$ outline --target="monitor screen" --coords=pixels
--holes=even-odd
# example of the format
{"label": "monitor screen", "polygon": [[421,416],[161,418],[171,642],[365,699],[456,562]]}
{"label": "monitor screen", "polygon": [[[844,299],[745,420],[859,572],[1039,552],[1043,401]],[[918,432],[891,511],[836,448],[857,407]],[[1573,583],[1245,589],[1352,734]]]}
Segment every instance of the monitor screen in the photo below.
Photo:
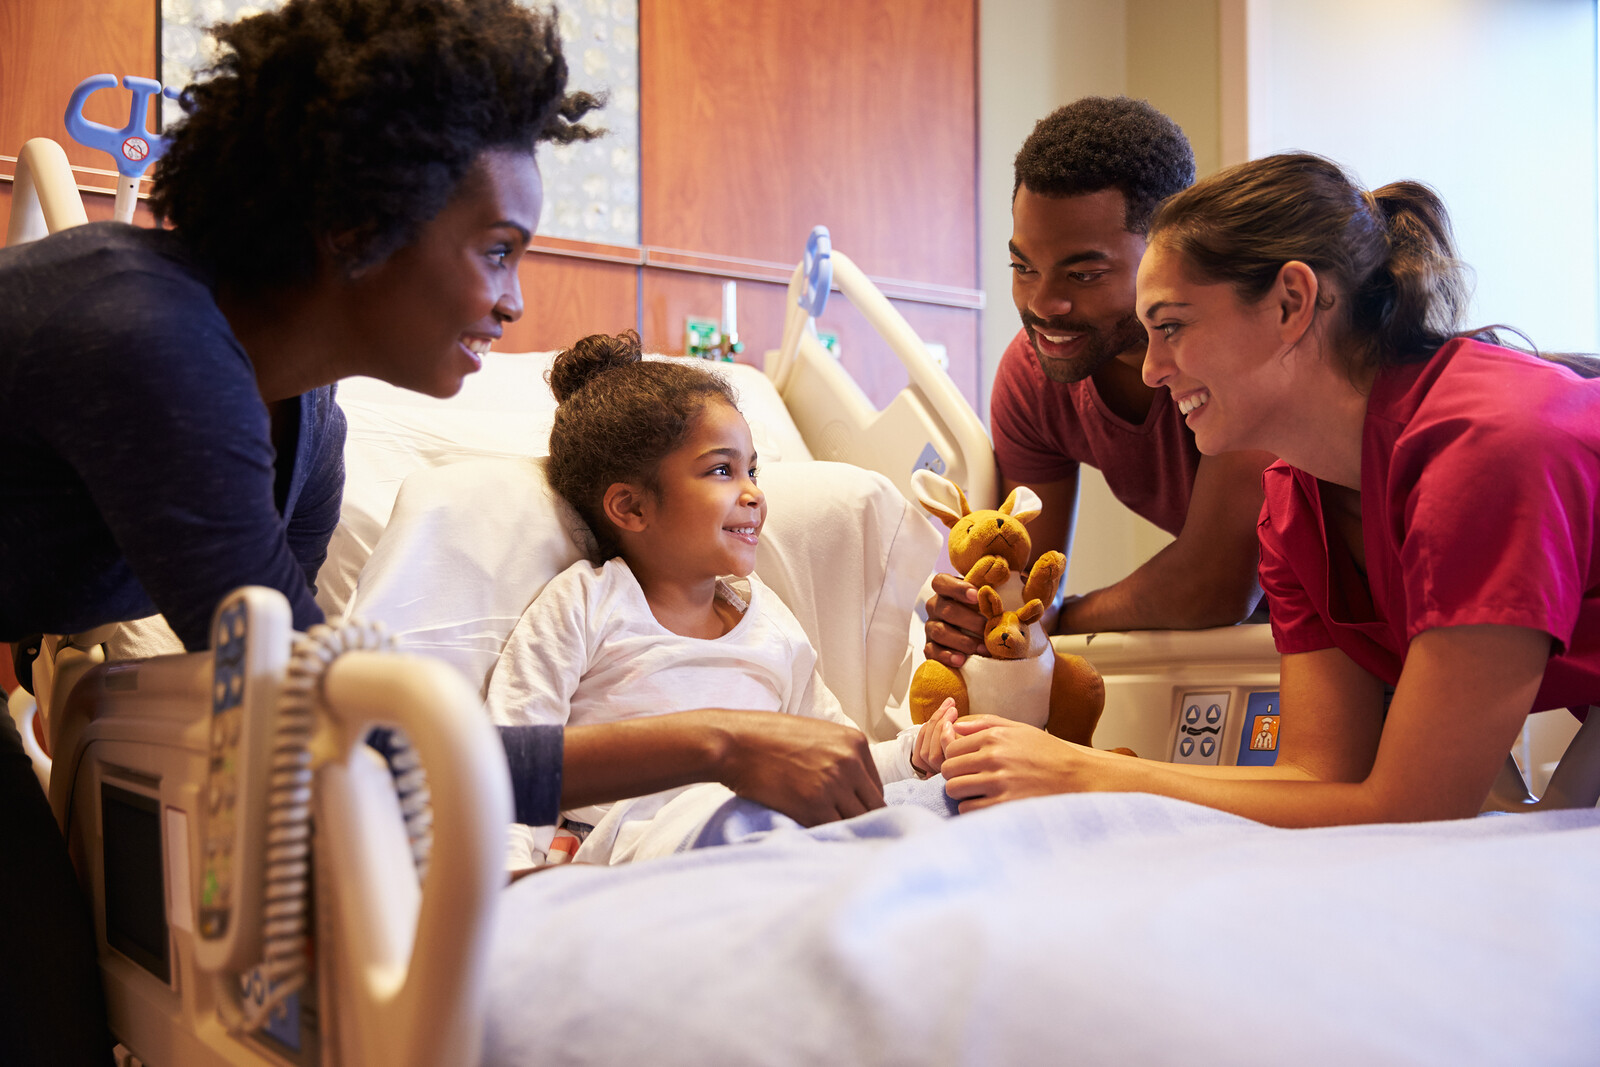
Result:
{"label": "monitor screen", "polygon": [[106,942],[170,985],[169,939],[165,900],[159,800],[107,783],[102,783],[102,813]]}

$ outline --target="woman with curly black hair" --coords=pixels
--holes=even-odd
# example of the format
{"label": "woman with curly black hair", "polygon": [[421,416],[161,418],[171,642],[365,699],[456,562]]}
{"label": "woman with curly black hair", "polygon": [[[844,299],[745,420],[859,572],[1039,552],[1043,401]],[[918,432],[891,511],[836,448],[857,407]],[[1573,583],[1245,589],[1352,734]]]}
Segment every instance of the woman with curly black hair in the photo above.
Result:
{"label": "woman with curly black hair", "polygon": [[[312,588],[340,510],[345,422],[334,400],[334,382],[359,373],[439,396],[451,396],[523,305],[516,272],[542,208],[535,144],[595,136],[578,121],[597,101],[566,91],[567,69],[552,18],[507,0],[292,0],[281,9],[217,28],[222,53],[209,77],[183,94],[184,119],[156,175],[153,205],[171,230],[94,223],[0,253],[0,449],[0,641],[41,632],[73,633],[161,612],[188,649],[204,648],[215,603],[239,585],[272,586],[288,597],[297,629],[322,621]],[[71,868],[9,717],[0,715],[0,897],[8,920],[0,966],[0,1062],[108,1062],[91,929]]]}
{"label": "woman with curly black hair", "polygon": [[0,288],[24,295],[0,315],[0,365],[8,379],[0,435],[11,458],[0,478],[6,512],[0,573],[0,638],[14,640],[31,631],[72,633],[161,611],[188,649],[204,647],[212,607],[242,583],[276,587],[290,599],[297,628],[320,620],[311,589],[339,511],[344,425],[331,386],[359,373],[439,396],[451,396],[522,306],[516,268],[540,213],[541,189],[533,154],[537,142],[594,136],[575,121],[596,102],[565,90],[566,68],[552,20],[506,0],[293,0],[282,9],[216,29],[223,52],[210,78],[184,92],[186,113],[156,174],[152,205],[172,230],[91,224],[0,255]]}
{"label": "woman with curly black hair", "polygon": [[[322,620],[312,589],[340,510],[345,423],[333,397],[338,379],[362,374],[438,396],[451,396],[523,305],[516,272],[542,208],[535,144],[595,137],[580,121],[599,101],[565,89],[567,70],[552,18],[508,0],[291,0],[282,9],[215,29],[224,50],[210,77],[183,94],[186,113],[156,174],[153,206],[171,230],[90,224],[0,254],[0,450],[0,641],[40,632],[73,633],[161,612],[188,649],[205,648],[214,605],[241,584],[274,587],[288,597],[298,630]],[[839,816],[838,803],[881,805],[881,789],[861,735],[821,721],[774,732],[766,716],[704,710],[594,727],[518,727],[504,733],[519,821],[543,825],[556,811],[709,779],[810,822]],[[12,918],[0,940],[0,1063],[108,1062],[92,928],[68,859],[9,716],[0,715],[0,910]]]}

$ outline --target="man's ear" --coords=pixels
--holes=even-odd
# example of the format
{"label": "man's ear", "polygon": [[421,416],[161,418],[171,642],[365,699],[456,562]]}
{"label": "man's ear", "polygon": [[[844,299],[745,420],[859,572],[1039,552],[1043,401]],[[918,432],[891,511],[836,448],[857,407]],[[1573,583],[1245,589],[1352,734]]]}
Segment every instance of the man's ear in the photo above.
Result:
{"label": "man's ear", "polygon": [[635,533],[641,532],[648,526],[650,497],[647,491],[641,486],[619,482],[609,486],[603,495],[601,504],[602,512],[609,521],[620,530]]}
{"label": "man's ear", "polygon": [[1286,344],[1297,344],[1306,334],[1315,320],[1320,292],[1320,280],[1314,270],[1302,261],[1291,260],[1281,267],[1270,297],[1274,302],[1280,339]]}

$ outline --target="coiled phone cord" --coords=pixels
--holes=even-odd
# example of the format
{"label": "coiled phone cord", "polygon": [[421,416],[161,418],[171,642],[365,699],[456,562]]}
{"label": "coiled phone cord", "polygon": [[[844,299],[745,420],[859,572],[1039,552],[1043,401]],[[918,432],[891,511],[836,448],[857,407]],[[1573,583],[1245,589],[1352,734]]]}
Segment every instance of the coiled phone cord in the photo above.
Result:
{"label": "coiled phone cord", "polygon": [[[265,996],[241,1020],[243,1030],[252,1031],[264,1027],[280,1004],[305,984],[307,965],[306,936],[306,902],[310,879],[311,747],[321,683],[326,671],[339,656],[349,651],[391,651],[395,642],[379,625],[352,621],[337,627],[319,623],[294,642],[280,695],[272,749],[267,805],[262,975],[266,980]],[[432,842],[432,812],[426,776],[418,757],[400,732],[391,733],[389,759],[419,881],[426,877]]]}

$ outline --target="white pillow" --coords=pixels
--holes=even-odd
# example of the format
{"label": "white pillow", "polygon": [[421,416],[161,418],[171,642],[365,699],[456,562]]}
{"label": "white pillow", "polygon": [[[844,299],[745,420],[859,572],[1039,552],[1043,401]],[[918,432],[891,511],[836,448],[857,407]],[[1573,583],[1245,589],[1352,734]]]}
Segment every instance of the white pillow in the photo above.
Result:
{"label": "white pillow", "polygon": [[[343,616],[360,573],[388,520],[402,481],[415,471],[474,457],[516,458],[545,455],[556,404],[545,378],[555,353],[488,353],[481,371],[466,378],[458,396],[441,400],[369,378],[351,378],[340,383],[337,396],[349,426],[345,452],[346,484],[340,520],[330,542],[328,556],[318,575],[318,602],[330,620]],[[696,365],[721,374],[733,385],[763,463],[812,458],[780,397],[767,377],[754,366],[696,361]]]}
{"label": "white pillow", "polygon": [[[384,622],[407,650],[432,654],[454,664],[482,694],[506,639],[522,613],[551,577],[584,555],[588,532],[571,508],[547,488],[542,460],[474,459],[418,472],[405,480],[386,530],[362,573],[351,609],[352,616]],[[818,651],[821,674],[849,716],[874,740],[888,739],[909,723],[899,705],[909,678],[908,626],[918,591],[941,551],[941,538],[884,476],[845,464],[805,462],[767,465],[761,479],[769,501],[769,517],[757,555],[757,574],[789,605]]]}

